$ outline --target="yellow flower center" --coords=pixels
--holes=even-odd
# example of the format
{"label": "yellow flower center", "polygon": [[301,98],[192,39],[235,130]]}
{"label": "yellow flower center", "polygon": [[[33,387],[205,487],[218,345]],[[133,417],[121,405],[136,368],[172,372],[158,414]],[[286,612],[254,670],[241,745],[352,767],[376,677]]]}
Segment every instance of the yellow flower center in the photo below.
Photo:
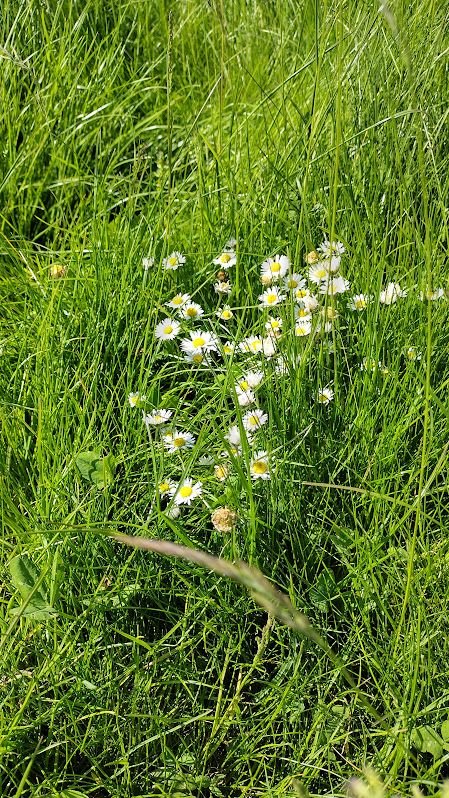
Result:
{"label": "yellow flower center", "polygon": [[166,325],[163,330],[164,334],[168,335],[172,333],[173,331],[173,326],[171,325]]}
{"label": "yellow flower center", "polygon": [[298,313],[298,317],[306,317],[308,314],[309,316],[307,309],[305,308],[299,308],[297,312]]}
{"label": "yellow flower center", "polygon": [[271,265],[271,271],[275,273],[276,273],[280,272],[281,268],[281,266],[279,262],[276,262]]}
{"label": "yellow flower center", "polygon": [[197,348],[201,347],[205,345],[206,341],[203,336],[196,336],[192,341],[193,347]]}
{"label": "yellow flower center", "polygon": [[363,299],[358,299],[357,301],[356,299],[355,305],[358,310],[363,309],[366,307],[366,301]]}
{"label": "yellow flower center", "polygon": [[197,353],[192,356],[192,362],[200,364],[203,360],[204,358],[202,353]]}
{"label": "yellow flower center", "polygon": [[231,310],[223,310],[221,317],[222,319],[227,320],[231,319],[233,315]]}
{"label": "yellow flower center", "polygon": [[267,304],[275,304],[277,300],[277,294],[273,293],[267,295]]}
{"label": "yellow flower center", "polygon": [[249,390],[250,387],[248,383],[245,379],[243,379],[239,382],[239,386],[242,390],[246,391]]}
{"label": "yellow flower center", "polygon": [[191,496],[193,492],[193,488],[191,486],[185,485],[180,488],[179,493],[181,497],[186,498],[190,497]]}
{"label": "yellow flower center", "polygon": [[287,283],[287,286],[289,289],[293,289],[297,287],[298,286],[298,282],[294,279],[289,279]]}
{"label": "yellow flower center", "polygon": [[172,305],[181,305],[183,304],[183,300],[182,296],[178,295],[172,299]]}
{"label": "yellow flower center", "polygon": [[215,467],[215,476],[219,479],[224,479],[228,476],[228,471],[226,467],[224,466],[219,465]]}
{"label": "yellow flower center", "polygon": [[257,474],[263,474],[267,472],[268,470],[268,465],[265,461],[261,460],[260,460],[253,462],[252,468],[253,472]]}
{"label": "yellow flower center", "polygon": [[186,311],[186,315],[189,317],[193,318],[197,316],[198,314],[198,312],[196,308],[194,307],[189,307]]}
{"label": "yellow flower center", "polygon": [[255,427],[259,426],[259,420],[258,416],[254,415],[253,415],[249,417],[248,422],[249,426]]}
{"label": "yellow flower center", "polygon": [[231,256],[227,253],[223,253],[220,259],[222,263],[227,263],[231,260]]}
{"label": "yellow flower center", "polygon": [[167,482],[161,482],[159,485],[159,489],[160,493],[163,493],[168,491],[170,487],[169,483]]}
{"label": "yellow flower center", "polygon": [[254,341],[250,343],[249,347],[252,351],[257,352],[260,347],[260,342],[258,341]]}
{"label": "yellow flower center", "polygon": [[175,437],[172,442],[175,447],[179,448],[185,445],[185,438],[181,436],[177,437]]}
{"label": "yellow flower center", "polygon": [[177,258],[175,257],[169,257],[168,262],[169,265],[172,266],[176,265],[177,263]]}
{"label": "yellow flower center", "polygon": [[306,289],[298,289],[296,292],[296,296],[299,300],[307,295]]}

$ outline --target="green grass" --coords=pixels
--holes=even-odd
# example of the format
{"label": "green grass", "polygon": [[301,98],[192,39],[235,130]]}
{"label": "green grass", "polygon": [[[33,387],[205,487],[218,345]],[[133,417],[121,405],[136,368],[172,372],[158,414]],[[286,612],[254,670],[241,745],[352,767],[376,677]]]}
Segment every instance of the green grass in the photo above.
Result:
{"label": "green grass", "polygon": [[[344,795],[347,780],[370,764],[383,776],[388,794],[409,793],[413,783],[430,795],[448,774],[448,750],[420,751],[412,731],[425,726],[439,734],[448,715],[447,614],[449,565],[447,468],[449,358],[448,301],[420,302],[419,291],[448,284],[449,146],[447,96],[449,22],[444,1],[396,0],[381,14],[374,0],[225,0],[116,0],[4,0],[0,13],[0,292],[0,487],[1,511],[0,796],[80,796],[103,798],[166,796],[277,798],[291,794]],[[408,288],[408,297],[387,308],[374,301],[363,315],[342,308],[328,345],[286,338],[289,359],[302,352],[301,363],[281,379],[268,362],[259,401],[270,417],[265,439],[277,468],[266,485],[248,478],[248,451],[234,463],[235,474],[225,486],[197,458],[223,451],[223,435],[236,416],[231,396],[238,365],[196,371],[155,343],[154,328],[175,290],[189,291],[214,320],[213,260],[231,235],[239,241],[230,305],[239,308],[234,326],[240,338],[260,330],[258,266],[268,256],[286,251],[301,273],[305,254],[328,236],[346,245],[342,269],[355,292],[375,294],[391,279]],[[240,586],[191,564],[121,547],[105,531],[158,537],[256,564],[303,611],[341,659],[383,720],[377,723],[323,651],[267,615]],[[203,480],[208,507],[198,501],[177,520],[168,518],[154,488],[174,462],[148,439],[139,411],[130,408],[127,396],[137,390],[154,406],[170,407],[199,440],[174,477],[191,474]],[[10,613],[22,603],[9,567],[17,554],[28,554],[40,571],[57,615],[40,621]],[[114,482],[102,491],[82,479],[74,459],[86,449],[113,453],[117,463]],[[226,502],[237,509],[241,521],[232,536],[211,527],[210,508]],[[171,274],[160,269],[161,259],[174,249],[186,253],[186,266]],[[332,383],[336,399],[326,408],[313,402],[318,388]],[[364,356],[386,364],[388,375],[360,370]],[[423,352],[421,360],[408,363],[403,351],[411,345]],[[52,280],[49,267],[63,264],[67,276]],[[141,268],[145,256],[157,259],[151,270]]]}

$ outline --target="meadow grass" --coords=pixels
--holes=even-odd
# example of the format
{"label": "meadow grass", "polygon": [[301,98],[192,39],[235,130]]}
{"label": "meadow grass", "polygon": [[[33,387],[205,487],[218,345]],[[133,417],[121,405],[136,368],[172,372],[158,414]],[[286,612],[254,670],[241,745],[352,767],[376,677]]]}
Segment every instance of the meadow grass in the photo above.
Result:
{"label": "meadow grass", "polygon": [[[420,301],[420,292],[448,286],[448,24],[446,3],[435,0],[392,0],[389,6],[361,0],[180,0],[116,0],[4,0],[0,11],[1,313],[0,497],[1,511],[0,796],[131,797],[345,795],[347,779],[372,765],[385,780],[387,794],[409,793],[413,783],[432,795],[448,772],[448,718],[447,613],[449,561],[447,487],[449,353],[448,300]],[[213,475],[229,426],[243,417],[233,386],[241,371],[238,356],[195,367],[180,358],[179,341],[157,342],[154,328],[171,311],[164,305],[178,290],[191,294],[222,341],[261,333],[259,265],[268,257],[285,252],[298,272],[308,275],[304,257],[326,237],[345,243],[341,269],[353,292],[375,296],[362,314],[347,309],[347,295],[338,298],[339,317],[327,334],[299,338],[285,332],[279,343],[287,364],[285,376],[264,360],[259,402],[269,418],[256,449],[270,449],[271,480],[251,480],[249,444],[230,458],[232,477],[222,484]],[[268,615],[239,584],[190,563],[124,547],[107,535],[117,532],[178,543],[256,566],[302,611],[339,659]],[[190,431],[197,440],[182,460],[170,456],[127,399],[136,391],[145,396],[145,408],[171,408],[179,428]],[[212,263],[230,237],[237,239],[237,262],[231,271],[233,320],[226,326],[213,313],[222,304],[213,288],[217,266]],[[57,613],[29,617],[11,570],[17,555],[28,556],[39,574],[34,589]],[[192,476],[203,482],[203,496],[175,517],[156,488],[162,479]],[[75,461],[86,450],[114,455],[115,469],[112,482],[103,488],[85,481]],[[223,503],[236,510],[240,522],[230,534],[213,529],[209,513]],[[379,293],[389,281],[399,282],[408,295],[389,306],[378,304]],[[173,251],[183,252],[187,262],[173,273],[161,263]],[[335,394],[328,406],[316,402],[317,391],[330,384]],[[359,690],[344,680],[343,663]],[[362,370],[364,358],[383,365]],[[283,320],[292,324],[293,304]]]}

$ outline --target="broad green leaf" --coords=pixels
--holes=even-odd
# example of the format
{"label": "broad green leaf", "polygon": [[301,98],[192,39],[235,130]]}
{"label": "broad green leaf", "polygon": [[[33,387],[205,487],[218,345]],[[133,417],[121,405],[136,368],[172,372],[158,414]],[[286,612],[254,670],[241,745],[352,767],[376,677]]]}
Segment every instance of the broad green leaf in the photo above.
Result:
{"label": "broad green leaf", "polygon": [[95,485],[99,488],[103,488],[113,482],[115,463],[113,455],[109,454],[103,458],[99,451],[86,451],[80,453],[76,458],[76,464],[81,475],[85,480]]}
{"label": "broad green leaf", "polygon": [[447,742],[449,741],[449,719],[448,719],[442,723],[441,730],[441,736],[444,741]]}
{"label": "broad green leaf", "polygon": [[436,731],[429,726],[422,726],[414,729],[411,735],[411,743],[416,749],[424,753],[429,753],[436,759],[441,758],[443,751],[443,741]]}
{"label": "broad green leaf", "polygon": [[12,559],[9,565],[12,581],[14,586],[19,592],[26,605],[12,609],[11,614],[16,616],[19,615],[36,620],[44,620],[57,614],[53,607],[48,603],[45,587],[42,581],[37,588],[36,586],[41,577],[41,573],[28,555],[18,555]]}

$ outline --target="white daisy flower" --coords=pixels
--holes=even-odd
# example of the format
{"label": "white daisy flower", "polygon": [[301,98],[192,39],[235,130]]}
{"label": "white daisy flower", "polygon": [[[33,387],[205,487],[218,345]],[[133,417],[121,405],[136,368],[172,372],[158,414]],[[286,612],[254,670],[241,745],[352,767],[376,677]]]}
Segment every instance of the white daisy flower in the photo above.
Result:
{"label": "white daisy flower", "polygon": [[178,322],[167,317],[156,326],[155,331],[155,337],[160,340],[173,340],[178,334],[180,330],[180,325]]}
{"label": "white daisy flower", "polygon": [[[245,374],[243,378],[247,384],[251,389],[257,389],[262,382],[264,378],[264,373],[261,371],[250,371]],[[240,387],[243,387],[240,382]]]}
{"label": "white daisy flower", "polygon": [[214,466],[214,477],[220,481],[225,481],[228,477],[230,473],[230,466],[226,463],[220,463]]}
{"label": "white daisy flower", "polygon": [[178,293],[169,301],[165,303],[166,306],[176,310],[178,310],[191,301],[191,296],[187,293]]}
{"label": "white daisy flower", "polygon": [[284,255],[280,255],[273,258],[269,258],[262,263],[261,268],[261,275],[270,277],[271,281],[275,281],[285,277],[290,267],[290,261],[288,257]]}
{"label": "white daisy flower", "polygon": [[262,274],[260,278],[260,281],[264,287],[269,286],[273,283],[272,277],[268,274]]}
{"label": "white daisy flower", "polygon": [[339,277],[330,278],[321,284],[320,289],[320,293],[325,294],[329,296],[334,296],[345,292],[349,289],[350,285],[349,281],[345,279],[341,276],[337,276]]}
{"label": "white daisy flower", "polygon": [[357,294],[350,298],[350,300],[348,303],[348,308],[360,312],[366,309],[368,305],[373,299],[373,295]]}
{"label": "white daisy flower", "polygon": [[295,306],[294,311],[295,320],[296,319],[306,319],[310,321],[311,321],[311,315],[308,309],[302,305],[298,305],[300,306]]}
{"label": "white daisy flower", "polygon": [[222,309],[216,309],[215,314],[220,320],[227,321],[231,320],[234,316],[234,314],[232,310],[229,305],[225,305]]}
{"label": "white daisy flower", "polygon": [[270,335],[262,339],[262,355],[268,359],[274,356],[277,350],[276,346],[276,342],[274,336]]}
{"label": "white daisy flower", "polygon": [[184,264],[186,260],[185,256],[181,253],[177,251],[174,251],[167,257],[163,259],[162,265],[165,270],[177,270],[179,266]]}
{"label": "white daisy flower", "polygon": [[231,250],[226,250],[221,253],[218,257],[213,260],[214,264],[219,266],[226,270],[235,265],[236,263],[236,253]]}
{"label": "white daisy flower", "polygon": [[302,307],[309,313],[313,313],[318,307],[319,303],[317,297],[309,292],[307,293],[300,302],[301,307]]}
{"label": "white daisy flower", "polygon": [[268,420],[268,415],[260,409],[255,409],[245,413],[242,419],[242,423],[245,430],[251,433],[255,432],[263,426]]}
{"label": "white daisy flower", "polygon": [[192,501],[202,495],[202,483],[198,481],[194,483],[191,478],[187,478],[179,485],[174,497],[174,501],[176,505],[186,504],[190,505]]}
{"label": "white daisy flower", "polygon": [[231,293],[232,289],[231,285],[229,281],[217,281],[214,285],[214,289],[216,293],[223,295],[228,295]]}
{"label": "white daisy flower", "polygon": [[331,242],[326,237],[323,242],[318,247],[318,251],[327,259],[334,255],[342,255],[345,251],[345,247],[342,242]]}
{"label": "white daisy flower", "polygon": [[322,308],[320,312],[323,317],[328,321],[333,321],[337,319],[339,315],[339,313],[337,309],[331,305],[327,305],[329,306]]}
{"label": "white daisy flower", "polygon": [[222,350],[224,355],[230,356],[234,354],[236,346],[236,344],[232,342],[228,341],[226,341],[222,346]]}
{"label": "white daisy flower", "polygon": [[195,438],[191,433],[174,429],[173,432],[162,435],[164,446],[170,454],[174,453],[183,449],[193,448],[195,442]]}
{"label": "white daisy flower", "polygon": [[405,355],[409,361],[418,361],[422,359],[422,352],[421,352],[414,346],[410,346],[406,348],[405,353]]}
{"label": "white daisy flower", "polygon": [[308,275],[309,281],[317,285],[321,284],[323,281],[328,279],[329,275],[329,270],[327,267],[327,263],[323,261],[320,261],[312,265],[309,269]]}
{"label": "white daisy flower", "polygon": [[161,481],[158,485],[158,490],[161,497],[168,496],[173,496],[176,491],[176,483],[171,479],[168,478]]}
{"label": "white daisy flower", "polygon": [[261,450],[254,453],[250,463],[250,468],[251,478],[255,480],[260,479],[266,480],[270,478],[270,468],[268,455],[267,451]]}
{"label": "white daisy flower", "polygon": [[261,303],[261,308],[267,307],[271,307],[279,304],[285,300],[286,295],[281,293],[277,287],[273,287],[268,289],[264,292],[258,298]]}
{"label": "white daisy flower", "polygon": [[225,247],[224,246],[225,251],[234,250],[236,249],[237,245],[237,241],[235,238],[231,238],[226,242]]}
{"label": "white daisy flower", "polygon": [[194,350],[190,351],[184,353],[184,361],[191,364],[198,365],[211,365],[211,359],[209,354],[201,349]]}
{"label": "white daisy flower", "polygon": [[293,297],[295,302],[300,303],[304,300],[304,298],[310,295],[310,290],[304,287],[298,287],[298,288],[294,290]]}
{"label": "white daisy flower", "polygon": [[147,426],[159,426],[167,424],[173,415],[172,411],[165,409],[157,409],[148,414],[144,414],[144,421]]}
{"label": "white daisy flower", "polygon": [[217,351],[217,340],[215,336],[208,331],[200,330],[193,331],[190,331],[190,339],[187,338],[182,340],[180,346],[182,351],[186,353],[196,352],[199,350],[205,352]]}
{"label": "white daisy flower", "polygon": [[312,327],[310,317],[307,317],[302,319],[298,319],[295,324],[295,336],[300,337],[304,337],[310,334]]}
{"label": "white daisy flower", "polygon": [[238,403],[240,407],[247,407],[255,403],[256,397],[253,391],[249,387],[245,390],[237,385],[235,387]]}
{"label": "white daisy flower", "polygon": [[278,317],[269,317],[265,325],[265,329],[271,334],[276,336],[281,334],[283,323],[282,318]]}
{"label": "white daisy flower", "polygon": [[141,406],[146,400],[146,396],[141,394],[140,393],[140,392],[133,392],[135,393],[130,393],[128,396],[128,400],[131,407],[141,407]]}
{"label": "white daisy flower", "polygon": [[236,425],[232,425],[229,429],[227,435],[226,433],[225,438],[230,445],[231,449],[234,454],[239,454],[242,446],[241,433],[239,427]]}
{"label": "white daisy flower", "polygon": [[147,271],[153,267],[154,265],[154,258],[152,257],[144,257],[142,260],[142,265],[144,270]]}
{"label": "white daisy flower", "polygon": [[285,289],[292,290],[306,288],[306,281],[301,275],[297,273],[293,273],[285,277],[283,284]]}
{"label": "white daisy flower", "polygon": [[168,507],[165,511],[166,516],[171,519],[174,520],[178,518],[180,516],[181,512],[178,506],[174,505]]}
{"label": "white daisy flower", "polygon": [[334,397],[334,393],[332,389],[328,386],[319,390],[316,398],[317,402],[324,405],[328,405],[332,401]]}
{"label": "white daisy flower", "polygon": [[444,288],[438,288],[434,291],[429,289],[424,292],[420,291],[420,301],[435,301],[445,297],[445,292]]}
{"label": "white daisy flower", "polygon": [[241,341],[239,345],[239,349],[243,352],[247,353],[256,354],[262,351],[263,347],[262,337],[258,336],[249,336]]}
{"label": "white daisy flower", "polygon": [[180,313],[183,318],[189,320],[194,320],[200,318],[204,313],[203,308],[198,304],[194,302],[188,302],[180,309]]}
{"label": "white daisy flower", "polygon": [[380,292],[379,301],[381,304],[390,305],[394,303],[399,299],[407,296],[407,291],[401,288],[400,284],[391,282],[387,284],[385,289]]}

